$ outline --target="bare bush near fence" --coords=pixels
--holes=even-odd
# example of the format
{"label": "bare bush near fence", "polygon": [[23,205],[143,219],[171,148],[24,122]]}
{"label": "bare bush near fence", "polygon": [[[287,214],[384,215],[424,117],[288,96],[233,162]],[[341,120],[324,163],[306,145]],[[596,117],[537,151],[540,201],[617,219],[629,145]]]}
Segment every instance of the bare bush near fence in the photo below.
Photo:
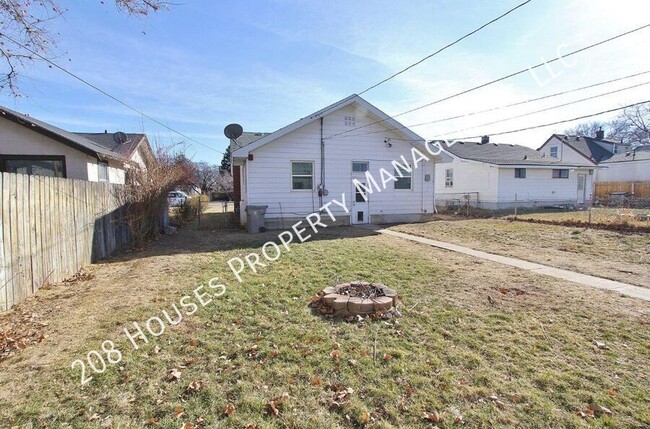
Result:
{"label": "bare bush near fence", "polygon": [[129,227],[134,247],[141,247],[147,242],[159,235],[162,227],[161,220],[167,208],[167,197],[168,193],[185,184],[190,180],[194,173],[193,165],[185,157],[174,152],[174,148],[157,148],[156,153],[157,161],[146,169],[134,168],[127,171],[125,186],[117,191],[119,201],[126,206],[126,214],[123,220]]}

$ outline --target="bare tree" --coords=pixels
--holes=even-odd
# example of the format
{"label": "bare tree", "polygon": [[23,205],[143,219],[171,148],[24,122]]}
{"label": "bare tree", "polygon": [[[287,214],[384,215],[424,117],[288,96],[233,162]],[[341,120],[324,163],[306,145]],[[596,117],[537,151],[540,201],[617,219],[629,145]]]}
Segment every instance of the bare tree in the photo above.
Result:
{"label": "bare tree", "polygon": [[[0,92],[8,93],[14,96],[20,96],[18,81],[20,70],[25,68],[30,63],[54,59],[57,34],[53,34],[49,28],[51,22],[62,17],[67,10],[61,6],[59,0],[0,0],[0,56],[5,70],[0,71]],[[169,6],[168,2],[160,0],[114,0],[118,10],[129,15],[144,16]]]}
{"label": "bare tree", "polygon": [[650,102],[625,109],[618,117],[609,122],[601,122],[597,121],[581,123],[572,128],[565,130],[565,134],[594,137],[597,131],[601,128],[606,131],[607,138],[624,142],[634,146],[650,144]]}
{"label": "bare tree", "polygon": [[574,136],[578,136],[595,137],[597,132],[602,128],[604,130],[607,125],[605,122],[596,121],[587,122],[581,123],[571,128],[565,130],[563,134]]}
{"label": "bare tree", "polygon": [[233,179],[232,174],[227,170],[220,170],[216,187],[216,191],[227,194],[230,200],[234,199],[233,198],[234,190]]}
{"label": "bare tree", "polygon": [[650,144],[650,103],[634,106],[624,110],[622,114],[617,120],[613,121],[619,129],[620,138],[625,142],[634,146]]}
{"label": "bare tree", "polygon": [[195,182],[201,189],[202,193],[206,194],[213,190],[217,184],[219,180],[220,175],[219,168],[215,165],[211,165],[205,162],[199,162],[195,164]]}
{"label": "bare tree", "polygon": [[192,176],[193,166],[182,153],[176,152],[177,146],[170,147],[157,147],[156,152],[156,163],[143,170],[134,164],[127,174],[125,185],[116,189],[118,199],[125,207],[125,215],[122,221],[127,224],[132,235],[134,247],[139,248],[159,234],[162,226],[161,221],[162,215],[167,208],[167,199],[168,193],[188,183]]}

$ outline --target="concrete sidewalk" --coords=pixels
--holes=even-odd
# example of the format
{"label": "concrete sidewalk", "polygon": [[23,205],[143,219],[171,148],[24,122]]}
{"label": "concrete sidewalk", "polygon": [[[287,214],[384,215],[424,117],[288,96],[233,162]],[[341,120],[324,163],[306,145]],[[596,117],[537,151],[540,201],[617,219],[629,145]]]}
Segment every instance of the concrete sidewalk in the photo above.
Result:
{"label": "concrete sidewalk", "polygon": [[476,250],[466,247],[445,242],[438,241],[413,235],[371,226],[363,226],[380,233],[397,237],[419,243],[464,254],[518,268],[532,272],[537,274],[546,275],[590,287],[612,291],[617,293],[644,300],[650,301],[650,289],[629,284],[597,277],[526,261],[519,259],[503,256]]}

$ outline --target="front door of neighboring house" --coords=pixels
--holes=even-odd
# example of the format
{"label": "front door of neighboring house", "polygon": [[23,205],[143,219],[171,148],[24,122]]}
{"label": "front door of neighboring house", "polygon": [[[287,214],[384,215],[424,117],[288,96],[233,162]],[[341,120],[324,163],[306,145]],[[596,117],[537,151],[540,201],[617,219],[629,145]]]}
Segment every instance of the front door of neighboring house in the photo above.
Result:
{"label": "front door of neighboring house", "polygon": [[[352,183],[352,193],[353,197],[352,201],[351,218],[351,224],[365,224],[369,223],[369,196],[366,192],[367,201],[364,197],[364,194]],[[366,183],[361,183],[365,186],[366,186]]]}
{"label": "front door of neighboring house", "polygon": [[584,174],[578,174],[577,177],[577,203],[580,204],[584,204],[586,199],[586,175]]}

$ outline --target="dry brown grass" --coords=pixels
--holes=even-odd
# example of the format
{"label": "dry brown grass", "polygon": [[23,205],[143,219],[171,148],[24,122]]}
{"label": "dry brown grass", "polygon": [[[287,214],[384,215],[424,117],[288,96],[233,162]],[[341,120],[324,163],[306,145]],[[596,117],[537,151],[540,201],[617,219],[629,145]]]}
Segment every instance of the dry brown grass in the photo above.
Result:
{"label": "dry brown grass", "polygon": [[646,287],[650,287],[650,234],[625,234],[609,231],[509,221],[498,219],[464,219],[439,221],[420,224],[407,224],[390,227],[395,230],[461,245],[484,251],[517,258]]}
{"label": "dry brown grass", "polygon": [[[0,364],[0,418],[10,427],[105,427],[140,428],[151,422],[164,429],[204,420],[207,427],[312,428],[357,427],[431,427],[436,414],[443,418],[438,427],[642,427],[650,424],[647,406],[650,365],[649,304],[402,240],[349,228],[326,229],[318,240],[294,246],[291,252],[239,286],[230,281],[226,295],[138,351],[129,351],[125,340],[117,343],[125,353],[124,360],[81,389],[78,371],[69,370],[71,361],[98,347],[102,339],[117,339],[129,321],[144,321],[214,275],[228,277],[225,261],[233,255],[257,250],[275,232],[254,236],[234,231],[183,230],[176,237],[162,237],[153,248],[89,267],[94,279],[56,285],[21,304],[20,310],[47,321],[46,340],[30,346]],[[356,324],[328,321],[312,314],[307,306],[313,293],[338,280],[371,280],[395,287],[403,298],[402,318],[396,321]],[[575,414],[588,409],[590,402],[609,408],[613,415],[583,419]],[[168,382],[168,372],[175,367],[182,373],[180,381]],[[203,381],[196,394],[187,391],[192,381]],[[608,350],[594,348],[594,339],[606,343]],[[12,312],[0,316],[0,324],[12,317]],[[524,293],[502,293],[503,286]],[[454,423],[461,416],[465,425]]]}

